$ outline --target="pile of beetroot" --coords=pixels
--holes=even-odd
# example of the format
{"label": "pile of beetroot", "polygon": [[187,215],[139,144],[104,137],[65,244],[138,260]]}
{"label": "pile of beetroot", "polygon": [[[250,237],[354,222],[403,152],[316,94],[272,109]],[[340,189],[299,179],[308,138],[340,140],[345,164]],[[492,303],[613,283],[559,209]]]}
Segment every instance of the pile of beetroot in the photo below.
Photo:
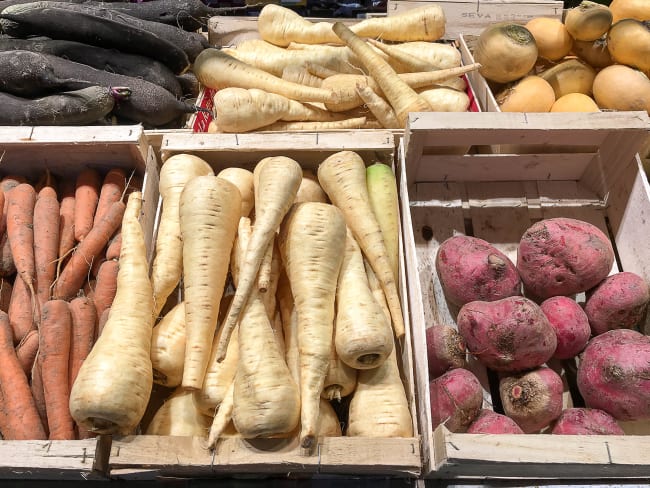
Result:
{"label": "pile of beetroot", "polygon": [[[650,419],[650,338],[635,329],[644,323],[650,299],[650,288],[643,278],[631,272],[609,274],[616,258],[609,238],[592,224],[569,218],[551,218],[532,225],[520,239],[516,265],[488,242],[474,237],[454,236],[441,244],[436,257],[436,270],[449,306],[459,308],[456,325],[434,325],[426,329],[433,429],[442,423],[453,432],[485,433],[624,434],[617,421]],[[498,375],[502,414],[483,408],[483,388],[475,375],[467,369],[466,354],[470,354]],[[553,358],[564,361],[575,357],[578,364],[576,382],[586,408],[563,409],[563,382],[559,374],[546,363]],[[574,296],[586,291],[584,304],[577,303]]]}

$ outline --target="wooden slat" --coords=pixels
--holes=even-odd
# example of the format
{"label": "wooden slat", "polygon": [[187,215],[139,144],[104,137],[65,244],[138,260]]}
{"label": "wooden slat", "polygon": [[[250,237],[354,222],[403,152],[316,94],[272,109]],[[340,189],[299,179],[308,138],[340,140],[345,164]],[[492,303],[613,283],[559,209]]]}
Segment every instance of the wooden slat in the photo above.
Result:
{"label": "wooden slat", "polygon": [[[559,1],[540,0],[536,1],[470,0],[465,1],[453,0],[439,0],[435,2],[442,7],[445,13],[446,21],[445,39],[457,39],[460,34],[473,34],[478,35],[489,24],[501,21],[510,21],[522,24],[533,18],[542,16],[561,19],[563,8],[563,2]],[[412,8],[419,7],[426,4],[427,0],[389,0],[387,6],[387,14],[391,16]]]}
{"label": "wooden slat", "polygon": [[541,435],[498,435],[498,442],[493,435],[455,434],[440,429],[435,433],[438,440],[438,461],[438,476],[473,476],[505,478],[526,476],[532,478],[572,479],[597,478],[605,477],[609,478],[650,477],[650,464],[648,464],[647,453],[650,448],[650,437],[602,436],[563,436]]}
{"label": "wooden slat", "polygon": [[205,440],[197,437],[177,437],[140,435],[113,439],[110,461],[111,476],[122,477],[153,478],[159,476],[204,476],[218,474],[247,473],[267,474],[316,473],[395,475],[414,477],[420,473],[419,442],[417,438],[401,439],[379,439],[340,437],[328,437],[319,439],[318,447],[314,455],[308,456],[301,455],[297,439],[282,440],[263,439],[249,441],[237,438],[224,439],[219,442],[214,453],[205,448]]}
{"label": "wooden slat", "polygon": [[[493,93],[484,77],[478,71],[474,71],[467,74],[482,111],[487,112],[500,112],[499,104],[496,101]],[[472,52],[470,42],[476,36],[460,35],[458,40],[459,47],[464,64],[471,64],[475,62]]]}
{"label": "wooden slat", "polygon": [[104,477],[102,473],[94,470],[97,439],[87,439],[72,441],[0,441],[0,478],[29,479],[72,480],[97,479]]}

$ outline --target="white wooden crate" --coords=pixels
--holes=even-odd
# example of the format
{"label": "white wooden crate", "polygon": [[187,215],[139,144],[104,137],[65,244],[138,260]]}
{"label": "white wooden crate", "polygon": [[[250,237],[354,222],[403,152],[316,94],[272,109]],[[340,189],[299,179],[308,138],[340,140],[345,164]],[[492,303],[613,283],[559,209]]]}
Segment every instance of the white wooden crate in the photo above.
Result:
{"label": "white wooden crate", "polygon": [[[455,324],[456,311],[446,303],[435,269],[435,256],[440,243],[455,234],[470,234],[489,241],[516,261],[517,244],[525,229],[539,219],[560,216],[577,218],[593,223],[610,235],[618,256],[615,269],[635,272],[650,282],[650,187],[636,153],[650,125],[650,120],[645,112],[582,114],[522,114],[485,112],[474,114],[447,114],[444,119],[431,114],[412,114],[398,154],[398,167],[408,289],[410,304],[420,429],[422,437],[423,474],[427,477],[605,478],[650,476],[650,435],[608,436],[494,435],[451,434],[442,426],[432,432],[425,329],[436,324]],[[480,147],[503,146],[530,147],[530,154],[480,154]],[[489,373],[479,364],[473,363],[485,389],[484,406],[490,409],[492,402]],[[622,425],[629,434],[650,434],[650,421]],[[455,155],[454,148],[470,146],[462,156]],[[564,363],[567,378],[571,379],[571,363]],[[569,388],[565,397],[565,407],[572,404]]]}
{"label": "white wooden crate", "polygon": [[[222,476],[226,474],[245,474],[254,476],[327,474],[395,476],[412,478],[418,476],[421,470],[420,446],[416,408],[409,320],[404,263],[402,259],[400,266],[401,299],[406,322],[406,335],[398,355],[413,420],[414,438],[389,438],[321,437],[312,456],[301,455],[297,438],[247,440],[236,438],[220,439],[214,452],[207,449],[206,440],[199,438],[159,436],[137,436],[113,437],[109,466],[112,479],[150,479],[159,476]],[[226,167],[235,166],[251,169],[264,157],[278,155],[291,157],[300,163],[303,168],[313,170],[329,155],[342,150],[357,151],[367,164],[376,161],[392,164],[394,160],[395,146],[393,134],[389,131],[325,131],[327,132],[220,134],[168,134],[163,137],[160,151],[163,161],[175,154],[186,153],[197,155],[213,166],[215,173]]]}

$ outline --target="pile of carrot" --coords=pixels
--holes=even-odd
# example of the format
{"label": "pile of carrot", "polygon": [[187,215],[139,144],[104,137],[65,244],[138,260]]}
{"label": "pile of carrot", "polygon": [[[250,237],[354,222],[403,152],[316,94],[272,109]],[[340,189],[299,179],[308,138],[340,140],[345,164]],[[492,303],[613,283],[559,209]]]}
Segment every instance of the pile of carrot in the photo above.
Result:
{"label": "pile of carrot", "polygon": [[322,160],[316,175],[289,157],[275,156],[259,160],[252,171],[232,167],[215,174],[209,164],[194,155],[178,154],[166,160],[161,169],[160,187],[162,209],[157,237],[151,276],[155,300],[151,355],[154,382],[170,390],[164,403],[150,401],[148,421],[142,421],[144,434],[206,436],[212,449],[223,437],[289,437],[309,456],[322,436],[412,437],[413,429],[409,403],[397,360],[405,328],[398,291],[398,207],[395,177],[390,167],[380,163],[369,164],[353,151],[340,151]]}
{"label": "pile of carrot", "polygon": [[74,423],[68,406],[71,389],[80,367],[101,332],[101,326],[115,295],[120,242],[120,231],[126,192],[137,182],[129,180],[129,174],[121,169],[112,169],[108,172],[89,167],[80,171],[76,177],[63,176],[58,178],[48,172],[39,181],[31,182],[21,176],[7,175],[0,182],[0,206],[3,210],[0,226],[1,279],[0,289],[0,432],[6,440],[76,439],[88,437],[89,433]]}

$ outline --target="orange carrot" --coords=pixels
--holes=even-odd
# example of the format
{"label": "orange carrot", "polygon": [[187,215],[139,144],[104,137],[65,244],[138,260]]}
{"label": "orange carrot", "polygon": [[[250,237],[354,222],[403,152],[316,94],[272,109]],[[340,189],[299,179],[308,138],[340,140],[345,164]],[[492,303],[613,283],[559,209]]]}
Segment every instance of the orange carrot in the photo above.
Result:
{"label": "orange carrot", "polygon": [[71,416],[69,406],[70,389],[69,384],[69,363],[71,339],[71,316],[68,303],[63,300],[50,300],[43,305],[40,332],[39,352],[42,356],[42,379],[49,431],[49,440],[57,439],[66,440],[75,438],[74,423]]}
{"label": "orange carrot", "polygon": [[84,240],[80,243],[61,273],[56,282],[54,293],[54,299],[70,299],[75,296],[84,283],[93,261],[104,248],[112,235],[120,225],[126,205],[120,201],[112,204],[108,213],[90,231]]}
{"label": "orange carrot", "polygon": [[42,379],[42,358],[38,351],[31,372],[31,382],[30,387],[32,396],[33,396],[37,411],[45,432],[46,436],[49,435],[46,407]]}
{"label": "orange carrot", "polygon": [[9,304],[11,299],[12,293],[12,281],[9,279],[0,276],[0,310],[8,312]]}
{"label": "orange carrot", "polygon": [[112,203],[116,202],[122,199],[126,183],[126,176],[123,169],[115,168],[109,171],[104,178],[101,188],[94,218],[94,225],[96,225],[106,213],[109,209]]}
{"label": "orange carrot", "polygon": [[105,324],[108,319],[109,314],[111,309],[109,308],[105,309],[102,314],[98,316],[97,329],[96,327],[95,342],[99,336],[100,336]]}
{"label": "orange carrot", "polygon": [[16,345],[26,336],[29,331],[36,328],[35,318],[32,303],[32,296],[29,289],[23,280],[17,276],[14,282],[12,293],[7,312],[13,333],[14,341]]}
{"label": "orange carrot", "polygon": [[36,294],[39,306],[49,300],[51,292],[50,288],[55,278],[59,244],[59,204],[55,190],[51,187],[46,186],[39,192],[34,209],[34,250]]}
{"label": "orange carrot", "polygon": [[28,377],[31,375],[31,371],[38,351],[39,343],[39,334],[37,330],[33,329],[28,332],[20,343],[16,347],[16,354],[23,370]]}
{"label": "orange carrot", "polygon": [[97,170],[89,168],[81,171],[77,177],[76,181],[75,200],[74,229],[74,234],[76,241],[82,242],[93,226],[94,217],[98,202],[101,184],[101,177]]}
{"label": "orange carrot", "polygon": [[3,412],[0,418],[6,425],[0,425],[0,429],[4,439],[26,440],[30,439],[43,440],[47,438],[28,384],[27,377],[22,369],[14,350],[12,335],[7,314],[0,311],[0,359],[2,363],[0,370],[0,393],[3,399],[2,408]]}
{"label": "orange carrot", "polygon": [[35,265],[34,256],[34,234],[33,230],[34,216],[34,208],[36,200],[36,192],[30,184],[20,184],[10,191],[8,198],[7,221],[7,235],[17,272],[27,285],[33,298],[34,292]]}
{"label": "orange carrot", "polygon": [[101,267],[107,260],[105,256],[106,255],[100,255],[94,259],[90,270],[90,276],[96,279],[98,274]]}
{"label": "orange carrot", "polygon": [[69,304],[69,308],[72,321],[72,327],[69,364],[69,386],[71,387],[83,362],[92,348],[95,338],[95,327],[97,320],[97,313],[93,301],[86,297],[76,297]]}
{"label": "orange carrot", "polygon": [[108,260],[119,259],[119,256],[121,248],[122,238],[121,231],[118,230],[117,232],[109,242],[106,251],[106,259]]}
{"label": "orange carrot", "polygon": [[117,275],[119,266],[119,262],[116,260],[109,260],[102,263],[98,272],[96,284],[94,290],[93,299],[97,314],[99,316],[107,309],[111,306],[117,289]]}
{"label": "orange carrot", "polygon": [[61,194],[59,228],[59,240],[58,255],[60,259],[63,259],[75,245],[74,229],[75,201],[75,185],[73,180],[64,180]]}

